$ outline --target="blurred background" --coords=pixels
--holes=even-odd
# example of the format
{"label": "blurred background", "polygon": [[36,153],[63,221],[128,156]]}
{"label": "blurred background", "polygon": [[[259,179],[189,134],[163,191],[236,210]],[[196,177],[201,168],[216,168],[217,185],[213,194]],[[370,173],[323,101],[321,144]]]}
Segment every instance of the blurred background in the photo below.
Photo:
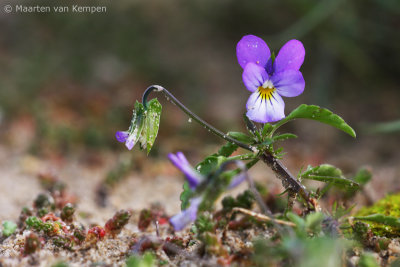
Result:
{"label": "blurred background", "polygon": [[[262,37],[276,54],[289,39],[297,39],[303,42],[306,50],[306,58],[301,70],[307,83],[304,93],[297,98],[286,98],[286,114],[302,103],[319,105],[330,109],[344,118],[359,134],[355,140],[332,128],[313,122],[300,121],[287,125],[285,130],[299,134],[299,140],[286,142],[285,149],[288,153],[287,163],[297,172],[301,166],[329,162],[339,165],[346,172],[354,173],[357,168],[366,164],[378,168],[376,179],[391,178],[394,182],[398,178],[400,114],[400,2],[396,0],[299,0],[277,1],[254,0],[250,1],[228,0],[168,0],[128,1],[94,0],[78,2],[83,5],[106,5],[108,12],[98,14],[50,13],[19,14],[0,12],[0,132],[2,147],[10,153],[26,153],[41,158],[58,159],[77,151],[86,155],[82,158],[95,165],[101,152],[119,155],[127,149],[113,138],[116,131],[128,129],[134,103],[150,84],[159,84],[168,89],[196,113],[223,131],[244,131],[242,116],[249,93],[241,81],[242,70],[236,61],[235,45],[243,35],[252,34]],[[215,150],[221,141],[193,123],[174,106],[159,97],[163,107],[159,136],[149,157],[165,159],[167,153],[179,150],[189,151],[195,160]],[[20,3],[55,5],[54,1],[26,1]],[[145,154],[135,147],[132,154]],[[391,184],[391,190],[398,190],[400,186]]]}

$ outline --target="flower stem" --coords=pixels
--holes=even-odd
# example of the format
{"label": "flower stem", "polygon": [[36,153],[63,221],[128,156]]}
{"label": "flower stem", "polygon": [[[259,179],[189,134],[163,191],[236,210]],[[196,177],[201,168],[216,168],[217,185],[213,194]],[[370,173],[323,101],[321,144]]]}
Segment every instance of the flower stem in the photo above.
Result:
{"label": "flower stem", "polygon": [[282,185],[287,189],[295,193],[299,193],[307,202],[312,203],[311,198],[309,193],[306,189],[288,170],[285,166],[268,151],[265,151],[262,153],[255,147],[241,142],[231,137],[217,129],[203,120],[186,107],[167,90],[163,87],[158,85],[152,85],[147,88],[143,95],[142,100],[145,109],[147,109],[147,99],[151,92],[159,92],[163,93],[167,100],[177,106],[186,114],[191,118],[197,122],[210,132],[228,141],[254,153],[254,154],[258,154],[258,158],[268,165],[275,173],[277,177],[282,181]]}
{"label": "flower stem", "polygon": [[146,89],[143,95],[142,102],[146,110],[147,108],[147,98],[149,94],[153,91],[158,92],[162,92],[167,100],[171,102],[177,106],[186,114],[191,118],[197,122],[210,132],[224,139],[229,142],[233,143],[247,150],[249,150],[255,153],[258,153],[258,149],[250,145],[245,144],[237,140],[232,138],[226,134],[215,128],[211,125],[203,120],[185,106],[167,90],[161,86],[157,85],[152,85]]}

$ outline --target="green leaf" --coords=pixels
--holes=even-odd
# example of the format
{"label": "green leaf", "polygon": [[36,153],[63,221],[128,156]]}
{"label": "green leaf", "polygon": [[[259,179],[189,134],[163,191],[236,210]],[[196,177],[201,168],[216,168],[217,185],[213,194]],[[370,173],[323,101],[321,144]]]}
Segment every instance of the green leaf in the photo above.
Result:
{"label": "green leaf", "polygon": [[319,107],[320,106],[302,104],[294,110],[285,118],[274,125],[274,130],[291,120],[297,119],[299,118],[310,119],[318,121],[332,126],[345,132],[351,136],[355,138],[356,134],[354,130],[339,116],[331,112],[330,110]]}
{"label": "green leaf", "polygon": [[373,215],[353,217],[355,218],[353,219],[359,220],[372,222],[379,223],[389,226],[393,227],[400,228],[400,218],[392,217],[394,216],[387,216],[380,214],[371,214]]}
{"label": "green leaf", "polygon": [[342,187],[348,188],[351,187],[359,187],[359,184],[353,181],[348,179],[343,176],[341,170],[338,168],[329,164],[322,164],[322,165],[315,167],[313,167],[309,166],[305,172],[300,175],[301,178],[306,179],[314,180],[329,183],[331,183],[337,186]]}
{"label": "green leaf", "polygon": [[367,125],[363,127],[365,132],[371,134],[388,134],[393,133],[400,132],[400,120],[396,120],[394,121],[386,122],[374,124]]}
{"label": "green leaf", "polygon": [[145,118],[144,128],[142,137],[141,141],[141,145],[143,148],[147,148],[147,153],[148,155],[153,145],[158,133],[159,127],[162,108],[161,104],[160,104],[156,98],[154,98],[149,101],[147,105],[147,109],[145,112],[146,117]]}
{"label": "green leaf", "polygon": [[287,217],[291,222],[295,223],[298,229],[304,229],[305,227],[305,220],[296,214],[291,212],[287,212],[286,217],[287,215]]}
{"label": "green leaf", "polygon": [[341,204],[337,205],[339,204],[335,201],[332,207],[332,211],[331,213],[333,218],[337,220],[343,217],[351,212],[352,210],[356,205],[357,204],[354,204],[351,206],[347,208],[346,208]]}
{"label": "green leaf", "polygon": [[219,149],[217,154],[221,156],[228,157],[235,151],[237,150],[238,146],[235,144],[228,142]]}
{"label": "green leaf", "polygon": [[275,136],[272,138],[274,142],[276,141],[280,141],[284,140],[297,138],[297,135],[289,133],[284,133],[286,134],[281,134],[277,136]]}
{"label": "green leaf", "polygon": [[353,178],[352,180],[353,180],[359,184],[361,186],[357,188],[350,188],[347,192],[347,197],[351,197],[352,196],[357,192],[363,188],[372,178],[372,173],[368,170],[365,168],[361,168]]}
{"label": "green leaf", "polygon": [[228,136],[229,136],[243,143],[248,144],[254,143],[254,139],[251,137],[241,132],[228,132]]}
{"label": "green leaf", "polygon": [[186,180],[185,183],[183,185],[183,190],[181,194],[180,195],[181,206],[181,210],[184,210],[188,208],[190,203],[190,201],[189,201],[192,195],[193,191],[190,189],[189,184]]}
{"label": "green leaf", "polygon": [[354,177],[353,180],[361,185],[365,185],[366,184],[370,181],[372,177],[372,173],[367,169],[365,168],[361,168]]}
{"label": "green leaf", "polygon": [[314,212],[316,213],[312,213],[308,214],[305,220],[305,224],[307,229],[312,232],[315,233],[317,233],[321,231],[321,224],[324,218],[324,214],[319,212]]}
{"label": "green leaf", "polygon": [[227,160],[226,157],[222,156],[212,155],[207,157],[203,160],[203,161],[198,164],[197,164],[195,169],[201,174],[205,176],[209,175],[212,171],[216,170],[218,166]]}
{"label": "green leaf", "polygon": [[4,221],[2,224],[3,228],[2,232],[3,236],[7,237],[13,234],[17,228],[17,226],[14,222],[10,221]]}

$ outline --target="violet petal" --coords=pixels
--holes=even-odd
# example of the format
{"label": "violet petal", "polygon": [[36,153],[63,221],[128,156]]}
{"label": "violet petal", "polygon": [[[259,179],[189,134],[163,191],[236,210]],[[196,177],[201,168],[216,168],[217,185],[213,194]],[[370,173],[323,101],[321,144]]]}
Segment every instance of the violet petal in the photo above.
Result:
{"label": "violet petal", "polygon": [[277,73],[271,77],[271,80],[278,93],[282,96],[289,97],[294,97],[299,95],[304,91],[305,83],[302,73],[300,71],[292,70],[288,70],[281,72]]}
{"label": "violet petal", "polygon": [[126,142],[127,139],[129,135],[130,134],[126,131],[117,131],[115,135],[115,136],[117,140],[118,141],[122,143]]}
{"label": "violet petal", "polygon": [[197,186],[203,179],[202,175],[195,171],[189,163],[186,158],[182,152],[177,152],[176,155],[172,153],[168,153],[168,157],[173,164],[182,172],[183,172],[188,182],[191,189],[194,190]]}
{"label": "violet petal", "polygon": [[136,144],[137,140],[135,140],[135,136],[132,134],[130,134],[127,139],[125,143],[125,146],[129,149],[127,150],[131,150],[134,146]]}
{"label": "violet petal", "polygon": [[199,205],[201,204],[202,199],[203,198],[199,197],[197,198],[191,199],[189,208],[170,218],[170,222],[176,231],[179,231],[183,229],[189,224],[195,221],[197,217],[197,213]]}
{"label": "violet petal", "polygon": [[238,61],[241,67],[244,69],[247,63],[252,62],[259,65],[264,68],[265,68],[267,62],[270,57],[270,50],[266,43],[260,38],[256,36],[252,35],[247,35],[242,37],[242,38],[238,43],[236,47],[236,52]]}
{"label": "violet petal", "polygon": [[286,70],[299,70],[301,66],[304,61],[305,51],[303,44],[297,40],[290,40],[281,48],[275,60],[274,64],[275,70],[275,74]]}
{"label": "violet petal", "polygon": [[247,177],[247,168],[243,161],[236,161],[237,167],[241,169],[241,172],[232,179],[228,187],[228,189],[230,189],[234,188],[243,182]]}
{"label": "violet petal", "polygon": [[258,87],[262,85],[264,81],[268,80],[268,75],[265,69],[255,64],[250,62],[246,66],[243,72],[242,77],[244,83],[246,87],[250,92],[254,92],[257,91]]}

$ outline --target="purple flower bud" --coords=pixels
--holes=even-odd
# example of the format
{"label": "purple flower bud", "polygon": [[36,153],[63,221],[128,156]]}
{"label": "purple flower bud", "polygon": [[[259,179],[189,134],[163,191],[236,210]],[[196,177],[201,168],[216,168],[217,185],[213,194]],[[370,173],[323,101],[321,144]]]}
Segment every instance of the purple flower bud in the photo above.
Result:
{"label": "purple flower bud", "polygon": [[127,139],[129,135],[129,132],[127,131],[117,131],[115,136],[117,140],[118,141],[122,143],[126,142]]}
{"label": "purple flower bud", "polygon": [[171,161],[180,171],[184,173],[186,177],[190,187],[193,190],[197,187],[200,182],[204,179],[203,176],[194,170],[182,152],[178,152],[175,154],[172,153],[168,154],[168,157]]}
{"label": "purple flower bud", "polygon": [[236,162],[235,160],[236,165],[241,169],[241,172],[233,178],[228,186],[228,189],[231,189],[237,186],[243,182],[247,177],[247,169],[245,164],[241,161],[237,160]]}
{"label": "purple flower bud", "polygon": [[190,205],[189,208],[170,218],[170,222],[176,231],[179,231],[186,227],[189,224],[195,221],[197,217],[197,213],[199,206],[202,202],[202,198],[200,197],[196,197],[198,198],[194,198],[190,201]]}
{"label": "purple flower bud", "polygon": [[117,131],[115,136],[116,136],[117,141],[122,142],[120,143],[125,143],[125,146],[130,150],[133,148],[137,141],[136,132],[132,133],[130,133],[127,131]]}

